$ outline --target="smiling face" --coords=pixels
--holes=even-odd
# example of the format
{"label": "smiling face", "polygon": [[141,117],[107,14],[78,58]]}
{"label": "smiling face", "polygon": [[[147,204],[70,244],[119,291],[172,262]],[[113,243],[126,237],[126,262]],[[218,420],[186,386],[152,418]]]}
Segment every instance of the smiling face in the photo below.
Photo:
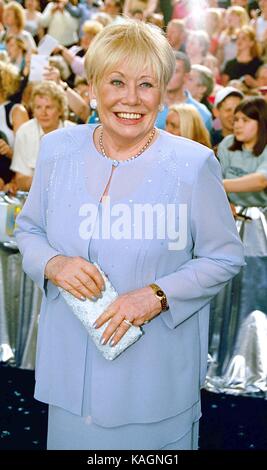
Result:
{"label": "smiling face", "polygon": [[238,34],[236,44],[238,53],[239,52],[249,51],[250,52],[254,43],[250,38],[249,35],[244,32],[240,31]]}
{"label": "smiling face", "polygon": [[247,116],[240,111],[238,111],[234,117],[234,122],[233,131],[235,136],[238,141],[244,143],[245,148],[249,149],[253,149],[253,148],[257,141],[258,137],[258,124],[257,120],[252,119]]}
{"label": "smiling face", "polygon": [[218,112],[217,114],[220,119],[223,130],[223,131],[225,135],[233,133],[234,112],[236,108],[240,103],[241,101],[241,97],[233,95],[232,96],[230,95],[230,96],[226,97],[223,101],[218,108]]}
{"label": "smiling face", "polygon": [[106,74],[94,94],[96,96],[98,104],[98,111],[105,134],[117,142],[118,145],[124,145],[127,140],[131,146],[133,146],[145,140],[153,128],[158,113],[161,100],[161,93],[158,81],[152,71],[148,69],[141,71],[132,70],[125,62]]}

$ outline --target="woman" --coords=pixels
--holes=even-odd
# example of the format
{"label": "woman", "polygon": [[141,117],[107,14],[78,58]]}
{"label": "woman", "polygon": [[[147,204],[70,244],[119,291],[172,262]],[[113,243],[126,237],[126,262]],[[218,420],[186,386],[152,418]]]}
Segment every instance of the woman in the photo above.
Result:
{"label": "woman", "polygon": [[1,41],[5,41],[10,35],[19,37],[23,39],[26,43],[29,51],[36,49],[36,45],[34,40],[32,36],[29,32],[24,29],[26,20],[25,16],[25,12],[23,8],[20,4],[15,1],[12,1],[4,6],[3,19],[3,24],[6,30],[1,37]]}
{"label": "woman", "polygon": [[6,183],[9,182],[12,174],[9,169],[13,153],[14,140],[15,134],[21,125],[29,119],[28,114],[24,106],[12,100],[18,91],[20,86],[20,78],[16,70],[13,65],[0,61],[0,130],[4,135],[6,139],[0,138],[0,158],[3,160],[1,165],[0,176]]}
{"label": "woman", "polygon": [[5,184],[10,182],[14,174],[13,173],[10,169],[10,146],[8,145],[8,141],[6,136],[0,129],[0,190],[4,189]]}
{"label": "woman", "polygon": [[249,21],[248,15],[246,11],[243,7],[237,6],[233,6],[226,9],[225,20],[225,28],[221,33],[219,39],[219,47],[218,51],[217,56],[221,65],[221,70],[223,70],[226,63],[236,57],[236,43],[238,30],[243,26],[247,25]]}
{"label": "woman", "polygon": [[[231,318],[232,332],[227,339],[227,355],[234,352],[229,368],[225,371],[226,360],[230,357],[225,357],[223,351],[218,365],[224,364],[223,372],[227,375],[227,388],[245,391],[266,391],[266,372],[262,360],[264,356],[263,347],[266,343],[266,334],[258,322],[260,311],[267,315],[267,300],[266,296],[267,286],[267,221],[267,191],[267,105],[262,97],[251,97],[242,101],[235,109],[233,135],[227,136],[218,147],[218,155],[222,167],[224,186],[236,217],[239,229],[244,245],[246,260],[246,265],[236,279],[233,285],[222,291],[215,302],[215,315],[219,318]],[[238,330],[244,336],[239,338],[242,349],[238,349],[233,343],[236,339]],[[262,340],[258,342],[259,338],[257,330],[262,333]],[[249,325],[244,331],[245,324]],[[222,336],[222,343],[226,337]],[[252,362],[248,364],[251,356]]]}
{"label": "woman", "polygon": [[[218,163],[209,149],[154,129],[154,123],[175,63],[172,50],[160,30],[150,25],[128,20],[122,24],[108,26],[95,38],[86,55],[85,64],[92,98],[97,100],[101,126],[80,125],[68,130],[61,130],[44,137],[31,192],[18,222],[17,238],[24,260],[24,268],[45,292],[41,316],[38,346],[36,398],[50,403],[48,441],[48,449],[160,449],[197,448],[198,421],[200,417],[199,389],[206,371],[209,299],[239,270],[242,263],[242,249],[219,177]],[[128,330],[130,324],[141,325],[145,335],[112,362],[105,360],[59,294],[58,287],[63,287],[79,299],[99,297],[104,286],[102,275],[94,265],[95,260],[107,275],[119,294],[118,298],[96,321],[96,329],[111,319],[101,338],[104,344],[111,340],[115,345]],[[164,211],[169,205],[177,211],[182,203],[184,224],[180,223],[181,239],[176,235],[168,237],[163,234]],[[156,228],[160,231],[151,235],[151,203],[163,209]],[[107,234],[111,204],[113,214],[123,214],[123,220],[114,219],[111,227],[112,237]],[[185,209],[189,203],[192,220],[185,222]],[[213,222],[207,231],[206,211]],[[143,222],[142,208],[148,211]],[[172,224],[176,220],[172,209]]]}
{"label": "woman", "polygon": [[6,47],[10,61],[15,68],[17,69],[18,73],[22,75],[24,69],[26,65],[26,60],[27,46],[25,42],[22,38],[15,36],[9,36],[6,41]]}
{"label": "woman", "polygon": [[198,112],[193,105],[185,104],[179,104],[170,106],[166,121],[166,131],[172,134],[177,136],[181,136],[187,138],[211,148],[211,144],[209,134]]}
{"label": "woman", "polygon": [[222,78],[222,83],[225,87],[230,80],[243,78],[245,81],[245,83],[249,85],[249,80],[255,76],[258,69],[262,64],[262,60],[260,58],[260,52],[259,47],[257,43],[255,33],[252,27],[248,26],[243,26],[239,31],[237,35],[237,39],[236,43],[237,49],[237,53],[236,58],[231,60],[227,62],[223,71]]}
{"label": "woman", "polygon": [[59,128],[65,127],[74,124],[67,120],[68,114],[68,109],[67,98],[65,93],[60,86],[53,82],[46,82],[35,85],[32,92],[31,101],[31,106],[34,117],[26,123],[20,127],[16,135],[13,158],[12,160],[11,169],[16,173],[14,181],[16,188],[25,191],[29,191],[31,185],[34,172],[39,151],[40,143],[42,136]]}
{"label": "woman", "polygon": [[32,36],[33,37],[37,44],[44,35],[44,29],[41,27],[42,15],[38,10],[40,9],[39,0],[25,0],[25,18],[26,16],[25,28]]}

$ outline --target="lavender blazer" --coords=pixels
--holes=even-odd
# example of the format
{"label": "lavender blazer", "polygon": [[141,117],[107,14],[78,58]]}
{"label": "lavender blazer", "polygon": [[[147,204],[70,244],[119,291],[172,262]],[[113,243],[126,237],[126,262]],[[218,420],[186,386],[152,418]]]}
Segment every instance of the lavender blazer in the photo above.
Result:
{"label": "lavender blazer", "polygon": [[[96,348],[92,348],[91,389],[91,412],[94,422],[109,427],[130,423],[150,423],[174,416],[198,402],[200,389],[206,374],[208,340],[209,303],[212,297],[238,272],[243,264],[243,250],[222,184],[220,166],[210,149],[189,140],[161,132],[156,142],[137,159],[120,164],[113,174],[109,190],[111,204],[158,203],[186,204],[188,217],[186,246],[181,250],[170,250],[166,240],[156,238],[131,240],[106,239],[98,242],[98,262],[120,294],[156,282],[166,293],[170,308],[145,326],[143,337],[112,362],[105,360]],[[84,208],[89,204],[98,205],[111,174],[112,164],[95,149],[92,138],[95,125],[80,125],[75,127],[54,131],[43,138],[32,187],[25,205],[17,220],[16,238],[23,257],[24,270],[44,292],[39,324],[35,396],[38,400],[64,408],[75,414],[81,415],[88,334],[61,297],[56,286],[49,282],[44,290],[44,269],[49,259],[58,254],[89,258],[91,237],[83,238],[80,231]]]}

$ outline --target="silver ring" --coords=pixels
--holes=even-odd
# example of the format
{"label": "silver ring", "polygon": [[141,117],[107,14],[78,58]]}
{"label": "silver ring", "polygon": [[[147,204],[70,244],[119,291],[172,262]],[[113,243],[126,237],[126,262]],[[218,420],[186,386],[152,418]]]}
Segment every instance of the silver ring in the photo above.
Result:
{"label": "silver ring", "polygon": [[149,320],[145,320],[147,321],[144,321],[143,325],[144,323],[144,325],[149,323]]}
{"label": "silver ring", "polygon": [[131,322],[127,319],[124,319],[123,322],[124,322],[129,326],[133,326]]}

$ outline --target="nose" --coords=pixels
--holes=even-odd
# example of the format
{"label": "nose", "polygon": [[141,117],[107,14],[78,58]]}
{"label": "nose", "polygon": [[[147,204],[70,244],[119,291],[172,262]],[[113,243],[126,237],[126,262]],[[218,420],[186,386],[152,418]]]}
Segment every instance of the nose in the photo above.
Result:
{"label": "nose", "polygon": [[125,89],[125,95],[122,100],[123,104],[127,104],[133,106],[140,104],[140,98],[138,88],[136,84],[134,83],[130,83]]}

